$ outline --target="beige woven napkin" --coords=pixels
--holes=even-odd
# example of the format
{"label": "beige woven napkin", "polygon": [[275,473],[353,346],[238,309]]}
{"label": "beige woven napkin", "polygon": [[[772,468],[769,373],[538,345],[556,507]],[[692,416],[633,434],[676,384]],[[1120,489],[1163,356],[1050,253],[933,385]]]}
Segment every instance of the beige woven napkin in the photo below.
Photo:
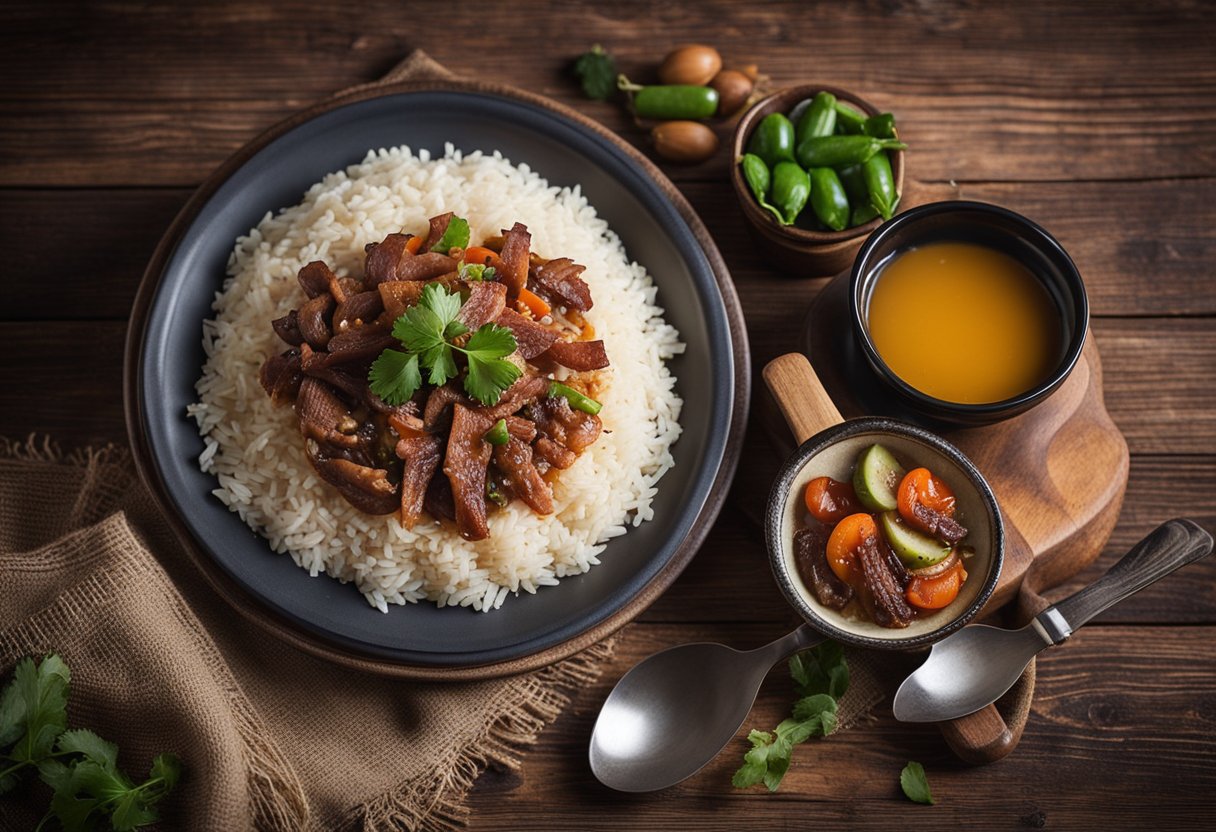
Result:
{"label": "beige woven napkin", "polygon": [[[516,766],[518,753],[567,705],[569,691],[593,682],[612,647],[605,643],[543,671],[504,680],[442,685],[386,679],[335,666],[280,644],[231,611],[194,570],[139,482],[125,452],[114,448],[62,457],[50,447],[0,441],[0,676],[6,677],[20,656],[58,651],[73,672],[68,725],[91,728],[120,745],[119,765],[133,774],[145,772],[156,753],[172,750],[184,761],[184,780],[165,803],[165,828],[206,830],[387,829],[453,828],[461,822],[463,797],[486,764]],[[31,829],[45,809],[50,795],[31,778],[23,795],[0,798],[0,829]]]}

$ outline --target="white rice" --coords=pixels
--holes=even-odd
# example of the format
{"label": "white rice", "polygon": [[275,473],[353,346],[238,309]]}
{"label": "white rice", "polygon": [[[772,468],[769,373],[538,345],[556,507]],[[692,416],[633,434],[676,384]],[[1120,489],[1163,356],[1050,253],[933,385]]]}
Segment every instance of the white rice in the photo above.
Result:
{"label": "white rice", "polygon": [[[597,565],[606,541],[651,518],[656,483],[673,464],[669,449],[678,436],[681,403],[665,360],[684,350],[676,330],[664,321],[653,282],[643,267],[629,260],[621,242],[576,188],[555,188],[525,165],[514,166],[500,154],[462,153],[449,145],[442,159],[404,147],[370,152],[362,163],[329,175],[309,189],[300,204],[270,215],[237,242],[228,264],[228,278],[213,305],[217,318],[203,322],[203,341],[207,359],[196,387],[200,401],[188,408],[206,442],[198,464],[218,478],[214,496],[314,577],[323,573],[357,586],[371,605],[387,613],[388,605],[426,600],[485,611],[498,608],[511,593],[532,592]],[[533,250],[546,257],[567,256],[582,264],[596,304],[588,316],[612,361],[602,395],[603,436],[554,483],[555,514],[539,517],[519,501],[490,515],[490,539],[472,543],[432,520],[406,531],[393,516],[362,515],[315,475],[307,459],[292,407],[274,407],[258,382],[258,368],[267,357],[284,349],[269,322],[300,306],[304,297],[295,275],[304,264],[320,258],[341,275],[361,275],[365,245],[396,231],[423,232],[429,217],[449,210],[470,220],[474,242],[523,221],[531,232]]]}

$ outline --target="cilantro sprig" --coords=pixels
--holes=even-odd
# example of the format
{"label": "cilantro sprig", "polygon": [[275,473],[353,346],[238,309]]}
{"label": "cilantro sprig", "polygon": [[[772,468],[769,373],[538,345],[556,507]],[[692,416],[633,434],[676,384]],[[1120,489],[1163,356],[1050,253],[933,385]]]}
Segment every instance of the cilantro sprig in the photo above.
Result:
{"label": "cilantro sprig", "polygon": [[770,792],[777,790],[790,765],[793,747],[814,736],[827,736],[837,728],[838,700],[848,688],[849,673],[841,645],[832,642],[825,643],[790,658],[789,668],[800,698],[794,704],[791,717],[784,720],[771,732],[752,730],[747,737],[753,747],[744,755],[744,763],[735,773],[731,784],[737,788],[746,788],[763,782]]}
{"label": "cilantro sprig", "polygon": [[485,405],[493,405],[521,374],[520,368],[504,358],[516,350],[518,344],[510,330],[493,324],[484,324],[461,345],[456,341],[470,331],[457,319],[462,303],[459,293],[450,293],[438,283],[430,283],[424,289],[418,303],[408,309],[394,324],[392,333],[405,350],[387,349],[373,363],[369,372],[370,389],[390,405],[402,405],[421,387],[423,370],[427,371],[427,382],[439,387],[458,375],[454,354],[459,351],[467,360],[467,371],[463,382],[465,390],[470,396]]}
{"label": "cilantro sprig", "polygon": [[53,817],[66,832],[97,829],[100,821],[107,820],[111,829],[126,832],[158,821],[157,803],[176,785],[180,776],[180,763],[172,753],[156,756],[147,779],[138,785],[117,767],[118,747],[87,729],[67,730],[66,706],[71,674],[59,655],[50,654],[37,664],[29,656],[19,661],[8,684],[0,695],[0,795],[15,789],[29,769],[37,769],[40,778],[53,790],[50,809],[37,828],[42,829]]}

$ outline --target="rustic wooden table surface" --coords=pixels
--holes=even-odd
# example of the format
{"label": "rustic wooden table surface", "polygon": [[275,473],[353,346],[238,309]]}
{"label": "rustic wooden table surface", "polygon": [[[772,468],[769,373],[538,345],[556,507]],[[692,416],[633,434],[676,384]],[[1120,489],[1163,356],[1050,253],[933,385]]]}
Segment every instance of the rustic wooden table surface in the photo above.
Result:
{"label": "rustic wooden table surface", "polygon": [[[1094,578],[1122,551],[1160,521],[1181,514],[1216,527],[1216,25],[1204,3],[910,2],[750,4],[719,2],[540,3],[351,4],[333,3],[6,3],[0,17],[0,248],[5,254],[0,335],[0,435],[49,434],[68,446],[126,440],[120,392],[122,347],[129,305],[153,245],[199,181],[261,129],[341,88],[374,79],[418,46],[457,73],[500,79],[567,103],[642,145],[644,137],[615,104],[584,101],[564,71],[570,58],[597,41],[616,54],[623,70],[644,80],[671,45],[692,39],[716,44],[730,63],[758,63],[777,86],[811,80],[852,90],[896,113],[911,153],[910,174],[933,194],[993,201],[1028,215],[1051,230],[1072,254],[1088,284],[1093,334],[1104,358],[1106,405],[1131,446],[1131,477],[1121,518],[1102,558],[1069,586]],[[599,705],[617,677],[655,649],[706,638],[751,647],[785,632],[797,621],[772,584],[758,528],[749,517],[753,487],[737,487],[706,545],[676,585],[623,634],[616,659],[529,752],[521,771],[484,774],[472,794],[473,829],[917,827],[1194,828],[1210,824],[1216,797],[1216,558],[1193,566],[1117,607],[1040,661],[1036,702],[1021,745],[1010,758],[978,770],[956,762],[933,727],[900,726],[881,705],[875,719],[840,735],[800,747],[780,792],[735,791],[728,781],[744,749],[741,740],[693,779],[658,795],[622,796],[597,785],[586,766],[586,743]],[[687,195],[718,242],[742,296],[756,367],[789,347],[804,310],[825,281],[783,278],[754,255],[726,180],[726,150],[704,166],[665,169]],[[789,683],[776,672],[762,692],[750,722],[767,729],[779,721],[790,699]],[[909,758],[929,771],[937,806],[915,806],[900,795],[897,774]],[[755,483],[766,448],[754,429],[740,482]]]}

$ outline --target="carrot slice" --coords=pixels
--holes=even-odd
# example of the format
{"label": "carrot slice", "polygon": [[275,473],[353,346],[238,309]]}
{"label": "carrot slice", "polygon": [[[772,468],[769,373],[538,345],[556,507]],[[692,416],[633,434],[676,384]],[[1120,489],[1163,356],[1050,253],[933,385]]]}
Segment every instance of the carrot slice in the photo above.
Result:
{"label": "carrot slice", "polygon": [[852,583],[855,576],[860,576],[860,568],[857,562],[857,553],[867,538],[878,534],[877,527],[872,517],[865,513],[856,513],[843,518],[830,533],[826,549],[827,560],[832,570],[839,578],[847,583]]}
{"label": "carrot slice", "polygon": [[497,267],[500,261],[499,255],[490,249],[482,246],[471,246],[465,249],[463,259],[464,263],[494,266]]}
{"label": "carrot slice", "polygon": [[825,476],[813,479],[808,483],[804,493],[804,501],[808,511],[816,520],[829,525],[836,523],[847,516],[858,512],[860,505],[851,484],[847,482],[836,481],[829,477]]}
{"label": "carrot slice", "polygon": [[550,313],[551,307],[545,300],[529,290],[525,287],[520,289],[518,299],[532,314],[534,318],[542,318]]}
{"label": "carrot slice", "polygon": [[425,240],[420,236],[413,236],[406,242],[405,249],[411,254],[417,254]]}
{"label": "carrot slice", "polygon": [[898,488],[898,512],[909,523],[918,524],[914,508],[919,504],[947,517],[952,517],[954,513],[955,499],[953,492],[945,482],[933,474],[926,467],[912,469],[905,475]]}

